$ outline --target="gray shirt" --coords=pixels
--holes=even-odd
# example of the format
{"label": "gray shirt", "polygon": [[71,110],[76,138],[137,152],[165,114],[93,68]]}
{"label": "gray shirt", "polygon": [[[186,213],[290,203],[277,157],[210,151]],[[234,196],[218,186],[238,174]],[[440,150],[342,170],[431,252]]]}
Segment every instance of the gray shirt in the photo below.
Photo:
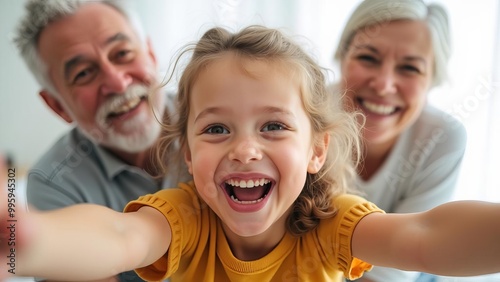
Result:
{"label": "gray shirt", "polygon": [[[162,188],[177,187],[179,181],[185,181],[190,177],[185,174],[177,175],[173,171],[162,179],[156,179],[140,168],[125,163],[104,148],[95,144],[83,135],[78,128],[74,128],[55,143],[28,172],[26,192],[27,200],[30,205],[40,210],[51,210],[81,203],[92,203],[109,207],[117,211],[122,211],[128,202],[146,194],[154,193]],[[120,281],[144,281],[131,271],[120,274]]]}
{"label": "gray shirt", "polygon": [[93,143],[76,128],[74,128],[55,143],[53,147],[29,170],[27,181],[27,200],[29,204],[40,210],[50,210],[81,203],[93,203],[109,207],[117,211],[122,211],[126,204],[142,195],[157,192],[162,187],[177,187],[177,182],[169,181],[172,177],[165,177],[163,181],[155,179],[142,169],[125,163],[104,148]]}

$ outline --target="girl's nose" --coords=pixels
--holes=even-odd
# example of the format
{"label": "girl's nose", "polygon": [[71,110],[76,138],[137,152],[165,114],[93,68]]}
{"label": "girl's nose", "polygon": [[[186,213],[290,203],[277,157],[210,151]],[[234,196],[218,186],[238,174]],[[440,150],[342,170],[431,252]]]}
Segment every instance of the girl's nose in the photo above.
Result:
{"label": "girl's nose", "polygon": [[247,138],[244,140],[237,141],[234,147],[229,154],[229,160],[236,161],[245,164],[247,164],[253,161],[262,160],[262,153],[258,147],[258,145],[255,141],[250,138]]}

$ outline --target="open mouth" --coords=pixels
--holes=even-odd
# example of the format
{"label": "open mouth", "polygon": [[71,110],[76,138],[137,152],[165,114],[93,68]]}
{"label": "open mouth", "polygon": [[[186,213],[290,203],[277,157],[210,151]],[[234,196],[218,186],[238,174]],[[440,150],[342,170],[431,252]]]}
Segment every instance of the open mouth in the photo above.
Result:
{"label": "open mouth", "polygon": [[146,95],[141,97],[134,97],[128,100],[120,106],[114,109],[108,114],[107,119],[111,119],[115,118],[132,111],[136,109],[140,104],[143,101],[147,99]]}
{"label": "open mouth", "polygon": [[233,202],[240,204],[253,204],[260,203],[269,193],[272,187],[272,181],[268,179],[260,178],[262,179],[246,180],[237,180],[233,179],[227,180],[224,184],[224,188],[227,193]]}
{"label": "open mouth", "polygon": [[401,108],[399,107],[387,105],[379,104],[367,101],[361,98],[357,98],[357,100],[358,104],[362,106],[363,108],[372,113],[379,115],[391,115],[401,110]]}

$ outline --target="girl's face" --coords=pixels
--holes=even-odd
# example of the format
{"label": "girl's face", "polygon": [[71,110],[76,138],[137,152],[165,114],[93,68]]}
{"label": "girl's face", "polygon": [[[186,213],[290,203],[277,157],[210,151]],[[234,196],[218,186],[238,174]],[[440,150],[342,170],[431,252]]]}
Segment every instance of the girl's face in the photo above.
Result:
{"label": "girl's face", "polygon": [[256,236],[265,232],[281,237],[285,231],[285,221],[292,205],[300,193],[305,182],[307,172],[316,173],[324,162],[323,155],[327,145],[314,149],[312,143],[312,130],[310,122],[303,108],[298,83],[291,78],[284,67],[271,63],[246,59],[228,53],[212,62],[200,72],[192,87],[187,130],[187,139],[189,147],[185,157],[189,170],[193,175],[199,194],[222,220],[226,234],[245,237]]}
{"label": "girl's face", "polygon": [[364,138],[371,143],[379,143],[390,142],[396,139],[402,131],[411,126],[420,114],[426,102],[427,93],[432,83],[434,59],[429,31],[425,23],[418,21],[392,21],[361,29],[356,33],[342,62],[343,87],[346,91],[346,102],[349,109],[362,111],[366,116]]}

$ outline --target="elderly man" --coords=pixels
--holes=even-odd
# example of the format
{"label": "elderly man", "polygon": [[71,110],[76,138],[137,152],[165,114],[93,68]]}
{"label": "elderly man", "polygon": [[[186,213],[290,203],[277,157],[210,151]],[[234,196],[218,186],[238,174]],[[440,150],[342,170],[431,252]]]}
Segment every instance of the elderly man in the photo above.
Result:
{"label": "elderly man", "polygon": [[[141,195],[155,192],[163,187],[174,187],[177,182],[187,177],[181,165],[172,162],[169,174],[160,179],[153,177],[155,172],[151,149],[159,138],[161,126],[157,120],[161,120],[169,110],[167,106],[171,106],[171,97],[160,91],[156,72],[157,62],[150,43],[144,35],[139,23],[120,1],[44,0],[29,0],[26,6],[26,14],[18,26],[15,42],[23,58],[41,86],[39,94],[50,108],[60,117],[75,127],[54,144],[30,170],[27,183],[27,200],[30,205],[41,210],[49,210],[79,203],[96,203],[121,211],[127,202]],[[114,281],[142,281],[133,273],[124,273]]]}

